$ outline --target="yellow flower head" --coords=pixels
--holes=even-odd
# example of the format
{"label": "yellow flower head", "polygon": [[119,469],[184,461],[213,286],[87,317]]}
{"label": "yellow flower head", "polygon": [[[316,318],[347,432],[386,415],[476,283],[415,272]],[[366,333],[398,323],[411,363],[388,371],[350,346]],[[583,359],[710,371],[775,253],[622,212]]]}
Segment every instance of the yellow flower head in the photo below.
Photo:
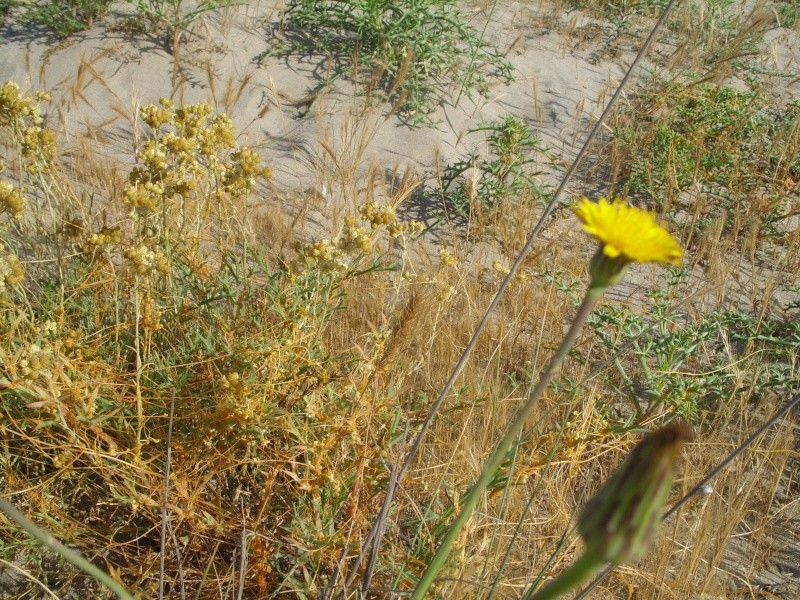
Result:
{"label": "yellow flower head", "polygon": [[610,202],[604,197],[595,203],[587,198],[582,198],[573,209],[578,218],[582,221],[584,230],[601,242],[604,254],[611,259],[621,257],[628,262],[657,262],[672,263],[679,266],[682,260],[683,250],[675,239],[664,229],[656,223],[654,214],[628,205],[618,198]]}

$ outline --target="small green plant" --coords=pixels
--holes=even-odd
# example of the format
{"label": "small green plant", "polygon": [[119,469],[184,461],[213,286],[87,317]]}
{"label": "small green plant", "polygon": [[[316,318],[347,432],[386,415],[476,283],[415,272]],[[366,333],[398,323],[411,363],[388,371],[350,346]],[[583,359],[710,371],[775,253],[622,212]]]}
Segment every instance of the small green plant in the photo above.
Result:
{"label": "small green plant", "polygon": [[[687,282],[687,272],[674,269],[669,271],[665,288],[648,292],[650,303],[650,314],[642,314],[629,305],[607,305],[595,311],[588,321],[615,368],[616,376],[608,379],[609,389],[616,389],[621,397],[629,399],[636,409],[636,419],[667,409],[693,421],[701,412],[717,410],[718,404],[739,396],[759,396],[760,390],[790,388],[800,360],[800,327],[794,321],[777,318],[756,319],[747,313],[732,311],[712,311],[690,320],[675,309],[675,301]],[[617,355],[620,348],[630,347],[629,357],[623,362]],[[619,411],[612,420],[628,421],[625,411]]]}
{"label": "small green plant", "polygon": [[610,18],[616,15],[629,15],[634,14],[646,16],[654,16],[664,9],[669,0],[571,0],[570,5],[576,9],[587,10],[593,13]]}
{"label": "small green plant", "polygon": [[[696,417],[700,400],[708,406],[729,394],[729,374],[716,368],[724,364],[714,350],[718,325],[711,315],[699,322],[679,326],[680,316],[672,306],[680,284],[686,280],[686,273],[676,269],[668,272],[667,289],[647,292],[653,306],[649,315],[639,314],[634,308],[624,305],[607,305],[594,312],[588,321],[613,363],[619,379],[609,380],[610,387],[631,401],[636,411],[636,420],[665,408],[690,419]],[[631,343],[630,358],[625,365],[615,354],[619,348]],[[623,421],[628,419],[622,411],[616,418]]]}
{"label": "small green plant", "polygon": [[21,0],[0,0],[0,25],[4,25],[10,14],[13,9],[21,4]]}
{"label": "small green plant", "polygon": [[686,5],[683,9],[689,12],[697,30],[697,54],[702,57],[702,62],[713,70],[720,64],[730,63],[734,72],[741,72],[747,69],[747,57],[758,53],[758,46],[763,39],[763,35],[771,25],[770,20],[763,21],[754,11],[748,15],[739,14],[734,0],[707,0],[703,2],[693,2]]}
{"label": "small green plant", "polygon": [[778,24],[783,27],[790,28],[800,25],[800,6],[793,0],[777,0],[771,3],[771,7],[775,12],[778,19]]}
{"label": "small green plant", "polygon": [[523,122],[512,116],[508,116],[499,121],[483,123],[469,133],[485,133],[488,146],[488,156],[482,157],[476,152],[447,166],[442,177],[442,195],[458,214],[465,216],[473,215],[484,223],[503,211],[508,204],[525,199],[543,201],[547,192],[545,187],[537,178],[543,171],[530,168],[538,163],[541,157],[549,158],[549,151],[537,137],[533,136]]}
{"label": "small green plant", "polygon": [[[694,236],[702,233],[702,225],[714,218],[725,218],[726,230],[738,237],[743,226],[756,227],[760,235],[781,236],[793,212],[791,207],[798,193],[768,186],[767,181],[792,181],[800,177],[800,162],[797,151],[800,146],[800,130],[797,126],[800,108],[796,101],[782,107],[771,105],[765,95],[755,89],[743,91],[724,86],[688,86],[669,84],[642,98],[643,112],[652,116],[651,125],[627,122],[623,115],[615,132],[615,147],[627,158],[619,162],[620,175],[631,192],[644,194],[656,201],[661,208],[673,214],[682,209],[695,214],[690,224],[695,230],[689,233]],[[702,204],[686,207],[682,194],[689,190],[699,192],[705,200]],[[739,231],[733,229],[738,222]]]}
{"label": "small green plant", "polygon": [[800,285],[796,285],[788,287],[785,291],[794,295],[794,299],[787,302],[783,307],[785,311],[800,309]]}
{"label": "small green plant", "polygon": [[[96,18],[105,14],[108,10],[113,0],[36,0],[25,5],[20,17],[21,21],[44,25],[61,37],[66,37],[87,29],[91,28]],[[6,3],[12,5],[20,5],[23,3]]]}
{"label": "small green plant", "polygon": [[133,4],[138,12],[145,21],[163,35],[166,49],[172,54],[178,53],[184,33],[189,26],[201,16],[209,11],[232,6],[245,4],[247,0],[203,0],[191,3],[191,6],[186,6],[185,0],[133,0]]}
{"label": "small green plant", "polygon": [[607,53],[612,49],[618,38],[629,34],[634,27],[636,17],[643,17],[651,18],[659,14],[667,4],[667,0],[570,0],[569,4],[572,9],[585,10],[591,14],[608,21],[608,25],[603,27],[604,31],[602,53]]}
{"label": "small green plant", "polygon": [[766,128],[765,115],[758,114],[764,100],[754,92],[740,92],[728,87],[718,88],[707,87],[698,91],[693,90],[679,95],[676,88],[665,90],[665,95],[678,100],[670,109],[669,118],[660,120],[650,147],[650,155],[635,161],[631,167],[631,185],[634,192],[643,191],[664,202],[672,184],[674,191],[683,190],[696,181],[709,184],[726,185],[736,174],[742,152],[748,153],[757,137],[757,130]]}
{"label": "small green plant", "polygon": [[478,32],[465,22],[455,0],[290,0],[287,9],[289,26],[300,30],[306,35],[290,39],[292,49],[307,49],[332,55],[339,63],[338,74],[343,74],[347,64],[357,65],[359,77],[369,83],[371,93],[380,92],[397,107],[412,125],[432,124],[432,114],[438,105],[446,101],[448,88],[456,87],[468,94],[485,89],[487,74],[493,73],[509,81],[512,75],[512,67],[502,54],[490,48]]}

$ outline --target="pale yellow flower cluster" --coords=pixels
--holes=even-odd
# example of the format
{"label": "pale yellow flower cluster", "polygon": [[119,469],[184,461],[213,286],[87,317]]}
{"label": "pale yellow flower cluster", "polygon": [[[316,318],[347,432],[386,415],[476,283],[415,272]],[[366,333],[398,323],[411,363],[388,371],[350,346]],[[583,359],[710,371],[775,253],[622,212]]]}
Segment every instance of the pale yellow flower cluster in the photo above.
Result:
{"label": "pale yellow flower cluster", "polygon": [[378,205],[374,202],[368,202],[359,209],[359,213],[371,224],[374,229],[380,226],[393,224],[397,219],[396,210],[390,206],[384,206]]}
{"label": "pale yellow flower cluster", "polygon": [[164,189],[162,185],[156,183],[148,182],[138,183],[138,182],[124,190],[123,195],[124,202],[133,208],[146,213],[156,212],[159,205],[164,196]]}
{"label": "pale yellow flower cluster", "polygon": [[455,256],[451,250],[446,247],[442,247],[439,251],[439,265],[440,269],[450,267],[454,267],[457,263]]}
{"label": "pale yellow flower cluster", "polygon": [[143,122],[154,130],[159,130],[162,126],[171,122],[174,115],[174,102],[166,98],[161,98],[160,103],[161,107],[154,105],[146,105],[140,109],[140,116]]}
{"label": "pale yellow flower cluster", "polygon": [[142,243],[140,245],[128,247],[123,251],[123,256],[133,264],[134,268],[138,274],[143,275],[151,274],[155,271],[163,274],[168,272],[169,268],[167,260],[160,252],[152,250]]}
{"label": "pale yellow flower cluster", "polygon": [[40,113],[40,106],[41,102],[47,102],[51,99],[48,94],[41,92],[37,93],[35,98],[28,97],[20,95],[20,89],[18,84],[12,81],[6,81],[0,88],[0,126],[5,126],[12,125],[23,119],[28,119],[35,125],[39,125],[43,122]]}
{"label": "pale yellow flower cluster", "polygon": [[[261,158],[253,149],[245,147],[236,148],[236,130],[228,115],[213,115],[211,106],[201,103],[185,105],[176,109],[172,100],[161,98],[159,105],[148,105],[141,108],[141,120],[153,129],[153,138],[144,143],[137,156],[142,163],[133,169],[129,177],[130,185],[124,192],[125,203],[146,214],[154,212],[177,195],[184,198],[194,193],[215,198],[219,201],[246,196],[253,191],[259,178],[266,179],[271,176],[271,170],[261,165]],[[229,155],[224,156],[225,152],[235,148]]]}
{"label": "pale yellow flower cluster", "polygon": [[324,239],[318,242],[306,244],[301,247],[301,251],[304,257],[311,260],[322,272],[341,274],[347,271],[349,265],[345,260],[345,253],[340,244],[340,238]]}
{"label": "pale yellow flower cluster", "polygon": [[150,138],[142,144],[137,154],[139,163],[129,174],[129,185],[122,191],[123,200],[131,210],[131,216],[138,225],[131,244],[123,253],[139,275],[168,271],[167,259],[156,249],[169,231],[180,231],[182,240],[197,250],[207,235],[217,235],[233,215],[241,215],[238,209],[255,188],[258,180],[271,177],[270,169],[263,166],[261,157],[250,147],[237,147],[235,126],[227,115],[213,115],[212,106],[203,103],[189,104],[177,108],[171,100],[162,97],[158,105],[143,106],[140,111],[140,119],[152,129]]}
{"label": "pale yellow flower cluster", "polygon": [[237,372],[229,372],[221,377],[220,384],[223,389],[230,390],[236,390],[243,387],[244,383],[241,378],[240,374]]}
{"label": "pale yellow flower cluster", "polygon": [[[501,278],[504,278],[508,276],[510,272],[511,268],[498,260],[492,262],[491,270],[495,275]],[[528,275],[520,270],[514,275],[513,282],[522,283],[528,281]]]}
{"label": "pale yellow flower cluster", "polygon": [[273,173],[270,168],[261,166],[261,158],[252,148],[244,147],[233,152],[230,156],[231,162],[223,170],[222,184],[224,189],[232,195],[245,195],[250,193],[254,190],[258,178],[269,179]]}
{"label": "pale yellow flower cluster", "polygon": [[[14,82],[8,81],[0,86],[0,128],[6,129],[16,150],[16,160],[11,160],[21,173],[39,173],[48,166],[55,153],[56,138],[53,132],[42,127],[41,103],[50,99],[48,95],[39,93],[32,97],[22,95],[19,86]],[[14,253],[6,251],[0,236],[0,294],[5,294],[11,287],[23,282],[25,271],[20,260]],[[26,198],[24,188],[16,186],[5,180],[0,180],[0,215],[7,214],[13,219],[21,219],[26,207]],[[6,168],[5,161],[0,161],[0,172]]]}
{"label": "pale yellow flower cluster", "polygon": [[56,135],[52,130],[38,126],[30,126],[22,129],[19,133],[19,142],[22,158],[31,160],[24,162],[33,173],[42,168],[43,164],[49,164],[54,157],[56,149]]}
{"label": "pale yellow flower cluster", "polygon": [[357,219],[353,217],[347,217],[345,220],[345,228],[338,241],[339,246],[344,253],[352,254],[362,252],[369,252],[372,248],[372,242],[370,234],[364,227],[359,226]]}
{"label": "pale yellow flower cluster", "polygon": [[117,244],[121,242],[122,234],[121,229],[118,225],[114,227],[103,227],[100,231],[91,234],[88,240],[88,245],[96,247],[105,246],[113,244]]}
{"label": "pale yellow flower cluster", "polygon": [[48,376],[53,365],[53,350],[47,346],[43,347],[38,344],[32,344],[18,355],[18,359],[11,369],[10,375],[16,379],[21,379],[29,381],[34,381],[42,376]]}
{"label": "pale yellow flower cluster", "polygon": [[0,86],[0,127],[8,127],[11,131],[20,153],[23,168],[30,172],[38,172],[47,166],[54,157],[56,148],[56,137],[53,131],[42,127],[43,121],[41,114],[41,103],[51,100],[48,94],[39,92],[33,97],[21,95],[19,86],[14,81],[9,81]]}
{"label": "pale yellow flower cluster", "polygon": [[393,207],[378,205],[374,202],[368,202],[361,207],[359,211],[363,218],[371,224],[373,230],[385,226],[390,237],[396,238],[405,233],[418,234],[424,230],[424,225],[417,221],[399,222],[396,211]]}
{"label": "pale yellow flower cluster", "polygon": [[0,294],[9,286],[17,285],[22,282],[24,278],[24,269],[18,258],[14,254],[10,254],[3,253],[3,248],[0,244]]}
{"label": "pale yellow flower cluster", "polygon": [[25,207],[25,200],[19,189],[15,188],[13,185],[6,181],[0,181],[0,213],[7,212],[14,218],[19,219],[23,212]]}
{"label": "pale yellow flower cluster", "polygon": [[[197,136],[199,143],[199,152],[205,156],[211,157],[217,152],[219,148],[225,148],[230,149],[236,147],[236,132],[232,121],[227,115],[222,114],[216,116],[212,119],[198,131]],[[188,130],[194,132],[194,125]],[[183,135],[191,135],[189,132]]]}
{"label": "pale yellow flower cluster", "polygon": [[309,259],[324,272],[343,274],[349,269],[351,258],[368,254],[373,248],[373,235],[381,227],[385,227],[390,237],[395,238],[405,233],[420,233],[423,229],[423,225],[415,221],[404,223],[398,222],[396,210],[392,207],[379,205],[374,202],[369,202],[358,209],[365,224],[369,224],[370,230],[359,224],[358,218],[350,216],[345,219],[345,225],[341,234],[337,237],[303,245],[299,250],[306,259]]}
{"label": "pale yellow flower cluster", "polygon": [[510,268],[506,266],[499,261],[493,261],[492,266],[492,270],[498,274],[503,277],[507,276],[510,272]]}

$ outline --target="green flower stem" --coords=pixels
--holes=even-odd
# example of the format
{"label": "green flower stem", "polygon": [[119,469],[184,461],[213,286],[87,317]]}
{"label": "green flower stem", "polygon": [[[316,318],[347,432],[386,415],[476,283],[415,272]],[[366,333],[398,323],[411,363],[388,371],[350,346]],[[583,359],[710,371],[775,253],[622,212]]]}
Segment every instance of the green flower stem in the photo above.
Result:
{"label": "green flower stem", "polygon": [[589,288],[565,337],[547,369],[523,406],[513,418],[504,434],[484,468],[479,478],[464,497],[460,511],[450,527],[414,591],[411,600],[422,600],[428,591],[438,573],[442,569],[453,546],[462,529],[471,516],[478,501],[482,496],[497,471],[506,459],[507,455],[539,400],[558,371],[595,304],[599,300],[606,288],[598,285],[594,285]]}
{"label": "green flower stem", "polygon": [[605,563],[589,552],[584,552],[584,554],[578,559],[565,571],[543,588],[531,595],[526,594],[522,600],[554,600],[563,594],[587,581],[604,567]]}
{"label": "green flower stem", "polygon": [[133,596],[122,586],[99,568],[89,562],[78,553],[66,547],[46,531],[38,527],[29,520],[9,502],[3,498],[0,498],[0,510],[25,531],[29,535],[43,545],[59,555],[65,560],[83,571],[107,587],[122,600],[134,600]]}

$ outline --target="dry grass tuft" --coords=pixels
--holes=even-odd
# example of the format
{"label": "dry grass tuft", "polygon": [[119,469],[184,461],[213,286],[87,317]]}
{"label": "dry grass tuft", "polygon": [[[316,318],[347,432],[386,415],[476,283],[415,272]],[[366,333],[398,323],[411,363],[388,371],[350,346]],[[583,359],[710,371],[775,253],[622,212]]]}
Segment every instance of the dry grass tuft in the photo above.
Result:
{"label": "dry grass tuft", "polygon": [[[183,105],[167,100],[116,116],[131,121],[134,157],[101,156],[97,137],[60,141],[55,124],[41,118],[47,95],[30,95],[8,82],[0,90],[0,375],[0,486],[28,517],[146,599],[158,596],[160,557],[165,557],[167,597],[315,598],[329,584],[340,597],[356,597],[341,586],[383,501],[390,475],[454,366],[537,215],[545,192],[505,198],[500,211],[441,221],[434,245],[402,211],[421,193],[449,202],[441,184],[409,171],[388,174],[368,162],[371,141],[384,117],[365,99],[311,153],[323,199],[297,193],[287,219],[276,218],[256,202],[271,173],[254,149],[239,146],[231,120],[204,104]],[[612,298],[599,308],[475,515],[435,592],[443,598],[519,597],[536,579],[560,572],[582,551],[569,531],[578,510],[636,443],[640,431],[680,415],[697,427],[674,496],[690,488],[778,407],[798,381],[797,281],[800,276],[800,239],[797,235],[800,125],[797,103],[769,93],[747,61],[771,21],[760,8],[738,18],[702,13],[700,34],[689,39],[688,13],[677,13],[671,35],[679,41],[666,78],[654,78],[616,115],[595,163],[616,191],[651,205],[688,246],[685,269],[641,274],[625,303]],[[368,597],[394,597],[414,587],[467,488],[563,336],[584,286],[586,260],[592,250],[562,211],[552,220],[504,298],[445,404],[387,519],[387,531]],[[663,527],[661,542],[644,562],[617,570],[591,597],[698,598],[756,589],[793,528],[797,424],[795,413],[716,478],[711,494],[691,500]],[[37,587],[108,598],[88,577],[39,549],[8,521],[0,519],[0,581],[20,599]],[[224,79],[207,64],[212,101],[228,111],[244,96],[251,76]],[[91,58],[83,59],[71,92],[72,103],[85,102],[88,85],[107,85]],[[170,400],[175,397],[165,545],[160,538]],[[744,90],[727,86],[728,78],[750,74],[755,84]],[[405,53],[389,96],[402,84],[412,54]],[[644,4],[631,23],[651,17],[653,2]],[[310,212],[325,209],[323,225],[311,223]],[[608,3],[584,2],[599,16]],[[326,106],[323,95],[312,99],[315,111]]]}

